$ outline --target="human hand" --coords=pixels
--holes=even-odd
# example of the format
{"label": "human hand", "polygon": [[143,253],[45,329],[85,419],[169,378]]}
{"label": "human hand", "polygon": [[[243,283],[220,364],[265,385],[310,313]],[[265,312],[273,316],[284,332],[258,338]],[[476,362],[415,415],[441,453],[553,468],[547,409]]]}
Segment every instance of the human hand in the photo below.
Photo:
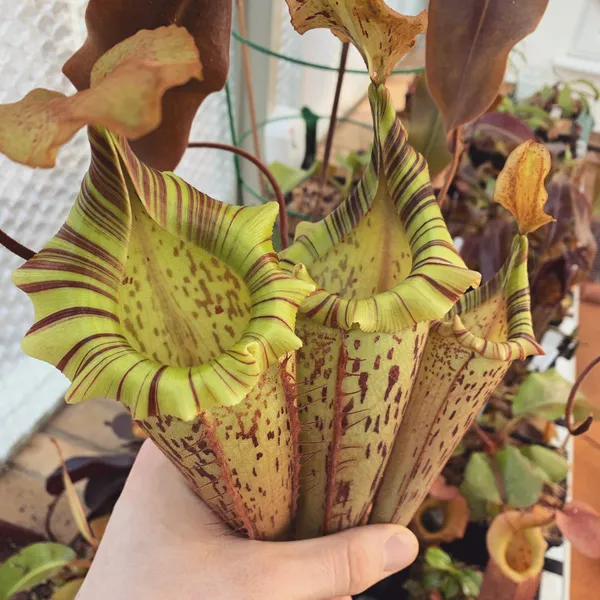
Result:
{"label": "human hand", "polygon": [[218,519],[188,488],[183,478],[151,441],[147,441],[142,447],[122,494],[114,510],[98,551],[77,600],[259,600],[322,600],[333,597],[347,599],[413,562],[417,554],[417,542],[411,531],[396,525],[371,525],[312,540],[292,542],[264,542],[242,539],[231,534],[225,525],[213,523]]}

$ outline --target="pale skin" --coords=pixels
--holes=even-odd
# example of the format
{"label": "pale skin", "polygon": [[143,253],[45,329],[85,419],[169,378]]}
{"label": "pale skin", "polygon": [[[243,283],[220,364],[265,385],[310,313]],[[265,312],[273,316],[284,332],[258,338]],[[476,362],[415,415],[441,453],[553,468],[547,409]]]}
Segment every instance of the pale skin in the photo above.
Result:
{"label": "pale skin", "polygon": [[403,527],[392,525],[370,525],[314,540],[276,543],[247,540],[232,535],[224,525],[216,524],[216,517],[190,490],[175,468],[150,441],[142,447],[120,499],[115,508],[100,547],[77,600],[171,600],[327,600],[350,600],[350,595],[360,593],[378,581],[411,564],[417,555],[418,545],[412,533]]}

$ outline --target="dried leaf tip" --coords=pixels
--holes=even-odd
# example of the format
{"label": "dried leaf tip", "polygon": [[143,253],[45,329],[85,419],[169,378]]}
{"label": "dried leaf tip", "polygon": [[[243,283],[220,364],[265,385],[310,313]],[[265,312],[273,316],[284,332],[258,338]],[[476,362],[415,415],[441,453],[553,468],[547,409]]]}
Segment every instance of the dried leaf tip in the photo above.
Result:
{"label": "dried leaf tip", "polygon": [[113,47],[97,61],[92,73],[92,87],[68,97],[58,92],[42,89],[33,90],[18,102],[0,106],[0,152],[17,162],[34,167],[50,168],[54,166],[58,149],[70,140],[79,129],[86,125],[104,127],[129,139],[137,139],[158,128],[162,118],[162,97],[167,89],[184,84],[193,78],[201,79],[202,67],[194,40],[184,27],[170,26],[151,30],[143,30]]}
{"label": "dried leaf tip", "polygon": [[375,84],[383,83],[392,71],[397,62],[414,46],[418,34],[425,33],[427,26],[427,14],[425,10],[415,16],[408,16],[398,13],[387,6],[383,0],[286,0],[290,11],[292,24],[297,31],[302,34],[311,29],[327,28],[343,42],[352,42],[363,56],[371,78]]}
{"label": "dried leaf tip", "polygon": [[544,208],[548,195],[543,183],[551,168],[551,155],[544,145],[528,140],[517,147],[509,156],[503,169],[498,177],[494,194],[494,199],[513,214],[519,225],[519,232],[524,235],[536,230],[541,226],[556,219],[544,212]]}

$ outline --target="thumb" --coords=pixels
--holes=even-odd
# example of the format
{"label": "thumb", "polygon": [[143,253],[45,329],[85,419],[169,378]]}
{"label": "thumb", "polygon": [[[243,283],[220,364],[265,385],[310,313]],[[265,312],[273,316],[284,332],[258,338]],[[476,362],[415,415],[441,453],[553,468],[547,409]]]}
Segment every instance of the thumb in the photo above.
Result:
{"label": "thumb", "polygon": [[271,559],[272,573],[276,578],[273,590],[279,589],[283,597],[293,600],[322,600],[334,597],[343,597],[359,593],[388,576],[410,565],[416,558],[418,551],[418,543],[414,535],[406,528],[394,525],[371,525],[352,529],[333,535],[306,541],[269,544],[268,552],[273,553]]}

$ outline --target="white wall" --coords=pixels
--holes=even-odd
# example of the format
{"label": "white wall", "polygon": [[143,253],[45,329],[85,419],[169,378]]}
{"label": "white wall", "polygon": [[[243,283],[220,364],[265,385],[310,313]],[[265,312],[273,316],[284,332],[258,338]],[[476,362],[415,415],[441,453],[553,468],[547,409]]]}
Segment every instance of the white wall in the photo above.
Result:
{"label": "white wall", "polygon": [[[75,90],[61,72],[62,65],[85,39],[84,10],[88,0],[0,0],[0,103],[15,102],[35,87],[44,87],[70,94]],[[23,261],[0,246],[0,462],[6,458],[13,447],[17,444],[60,403],[68,385],[66,378],[52,366],[26,356],[20,349],[20,341],[33,321],[33,311],[29,299],[12,284],[10,275]],[[14,163],[0,155],[0,228],[31,248],[38,250],[57,232],[74,202],[89,162],[87,135],[82,131],[59,152],[56,168],[35,170]],[[176,171],[187,180],[218,199],[230,201],[235,200],[236,182],[231,155],[209,150],[194,150],[187,153]],[[225,101],[222,93],[210,97],[199,111],[192,130],[192,137],[197,140],[230,141]]]}
{"label": "white wall", "polygon": [[[593,80],[596,85],[600,85],[600,0],[550,0],[548,7],[536,31],[518,45],[524,52],[527,58],[527,65],[522,71],[521,75],[533,87],[539,87],[545,83],[554,83],[561,77],[567,80],[581,78]],[[600,129],[600,105],[595,108],[596,127]]]}
{"label": "white wall", "polygon": [[[267,118],[298,115],[301,107],[307,106],[317,114],[327,117],[330,113],[335,91],[337,72],[304,67],[286,61],[266,59],[264,68],[271,69],[271,85],[263,92],[267,94]],[[326,65],[338,69],[341,51],[341,42],[327,30],[321,29],[308,31],[300,37],[292,28],[287,7],[283,0],[254,0],[259,13],[261,4],[265,5],[273,1],[274,18],[271,47],[283,54],[314,63]],[[266,163],[278,160],[298,167],[304,152],[304,128],[302,120],[291,120],[270,125],[265,130],[264,142]],[[366,94],[370,80],[367,74],[345,73],[338,115],[346,115]],[[428,0],[386,0],[390,7],[404,14],[416,14],[426,7]],[[364,61],[356,49],[351,45],[347,63],[347,69],[365,70]],[[327,118],[319,121],[319,136],[325,135],[328,125]]]}

